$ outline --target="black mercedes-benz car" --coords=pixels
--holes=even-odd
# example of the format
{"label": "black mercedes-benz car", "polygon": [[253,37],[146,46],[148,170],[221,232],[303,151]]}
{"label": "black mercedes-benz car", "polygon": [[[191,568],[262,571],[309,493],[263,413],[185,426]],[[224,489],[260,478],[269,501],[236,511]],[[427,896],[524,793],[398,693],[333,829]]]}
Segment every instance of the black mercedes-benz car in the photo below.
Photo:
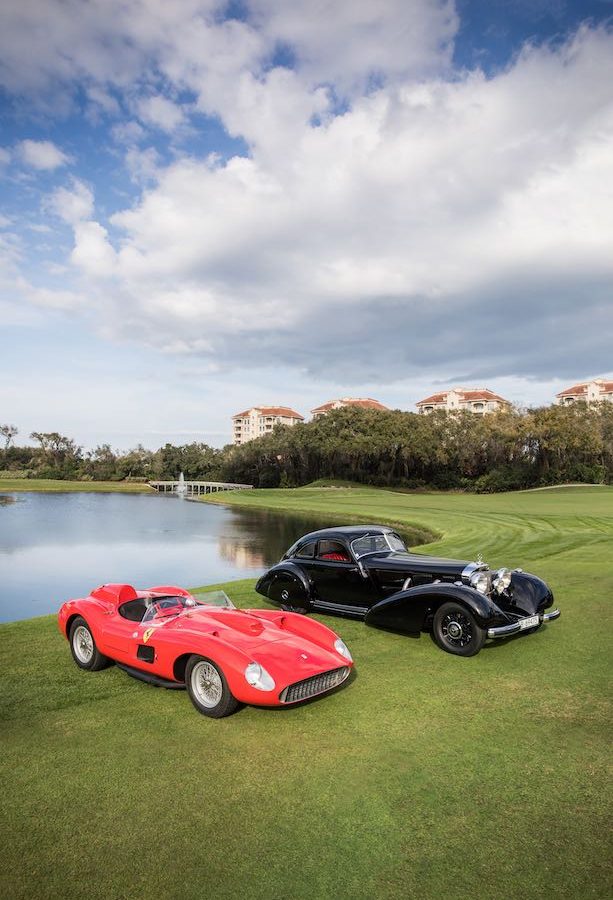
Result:
{"label": "black mercedes-benz car", "polygon": [[304,535],[286,553],[280,561],[257,581],[256,590],[271,601],[290,611],[306,613],[314,611],[361,619],[370,625],[408,633],[431,632],[440,649],[463,657],[477,654],[487,639],[532,632],[561,615],[559,609],[553,609],[553,593],[544,581],[519,569],[491,571],[483,561],[471,562],[435,557],[409,552],[400,536],[392,528],[376,525],[331,527]]}

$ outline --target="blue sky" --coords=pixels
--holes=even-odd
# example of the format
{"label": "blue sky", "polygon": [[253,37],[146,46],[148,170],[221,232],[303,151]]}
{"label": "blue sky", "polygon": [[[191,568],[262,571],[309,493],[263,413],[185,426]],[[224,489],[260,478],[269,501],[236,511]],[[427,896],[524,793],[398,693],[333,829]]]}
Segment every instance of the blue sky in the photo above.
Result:
{"label": "blue sky", "polygon": [[107,440],[117,448],[197,439],[221,445],[230,439],[230,414],[255,403],[280,403],[303,412],[337,396],[371,396],[405,410],[443,384],[487,385],[522,406],[547,402],[569,382],[612,373],[613,4],[604,0],[456,0],[312,0],[308,2],[184,0],[162,5],[155,0],[30,0],[0,11],[0,301],[3,329],[0,388],[0,421],[17,424],[22,441],[32,431],[60,430],[88,447]]}

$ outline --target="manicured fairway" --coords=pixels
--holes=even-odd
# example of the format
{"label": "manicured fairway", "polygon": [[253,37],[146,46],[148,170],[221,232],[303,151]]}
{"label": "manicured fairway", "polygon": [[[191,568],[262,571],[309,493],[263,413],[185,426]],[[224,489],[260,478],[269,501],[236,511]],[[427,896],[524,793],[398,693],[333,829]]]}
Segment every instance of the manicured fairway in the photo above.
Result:
{"label": "manicured fairway", "polygon": [[[495,496],[400,494],[369,489],[304,489],[293,491],[258,491],[223,496],[224,502],[329,515],[330,524],[354,519],[420,524],[444,537],[420,551],[473,558],[480,552],[491,565],[523,566],[550,581],[564,616],[533,635],[488,646],[475,658],[464,660],[442,653],[425,634],[416,639],[370,629],[359,623],[322,617],[342,634],[356,658],[356,677],[337,693],[301,707],[277,711],[246,708],[227,720],[211,721],[196,714],[184,693],[155,689],[131,680],[115,668],[91,675],[76,669],[51,617],[0,626],[2,749],[2,896],[13,898],[85,897],[90,898],[371,898],[609,898],[612,890],[608,828],[611,709],[609,700],[611,608],[613,589],[613,489],[583,488]],[[224,586],[238,606],[265,605],[248,580]]]}

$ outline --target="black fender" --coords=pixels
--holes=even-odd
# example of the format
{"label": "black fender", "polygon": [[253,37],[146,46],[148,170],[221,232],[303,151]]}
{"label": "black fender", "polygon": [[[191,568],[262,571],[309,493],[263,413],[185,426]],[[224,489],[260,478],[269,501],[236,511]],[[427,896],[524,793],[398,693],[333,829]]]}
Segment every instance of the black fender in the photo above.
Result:
{"label": "black fender", "polygon": [[285,561],[273,567],[258,580],[255,586],[255,590],[276,605],[303,608],[309,611],[313,600],[312,588],[308,577],[302,568],[292,561]]}
{"label": "black fender", "polygon": [[371,608],[365,618],[366,624],[393,630],[416,633],[429,628],[429,620],[442,603],[454,601],[467,608],[473,614],[479,626],[486,628],[508,623],[508,619],[502,610],[487,596],[466,585],[460,585],[445,583],[419,585],[396,593],[380,601]]}
{"label": "black fender", "polygon": [[553,594],[546,582],[536,576],[528,573],[514,571],[512,575],[511,584],[508,591],[508,597],[504,596],[501,600],[509,610],[520,615],[531,616],[542,612],[553,605],[554,599]]}

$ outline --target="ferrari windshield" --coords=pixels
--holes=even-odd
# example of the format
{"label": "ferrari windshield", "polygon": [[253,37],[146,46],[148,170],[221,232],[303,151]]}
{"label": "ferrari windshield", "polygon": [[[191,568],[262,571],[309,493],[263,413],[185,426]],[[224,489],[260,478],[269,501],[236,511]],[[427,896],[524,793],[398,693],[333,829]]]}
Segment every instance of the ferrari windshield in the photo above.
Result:
{"label": "ferrari windshield", "polygon": [[406,552],[406,547],[403,541],[396,533],[390,532],[378,532],[380,533],[366,534],[362,535],[351,543],[351,548],[354,555],[357,559],[369,554],[393,551],[402,551]]}
{"label": "ferrari windshield", "polygon": [[232,609],[236,607],[223,591],[209,591],[207,592],[196,592],[190,596],[174,595],[151,596],[147,608],[142,620],[143,623],[177,616],[182,614],[201,610],[212,606]]}

